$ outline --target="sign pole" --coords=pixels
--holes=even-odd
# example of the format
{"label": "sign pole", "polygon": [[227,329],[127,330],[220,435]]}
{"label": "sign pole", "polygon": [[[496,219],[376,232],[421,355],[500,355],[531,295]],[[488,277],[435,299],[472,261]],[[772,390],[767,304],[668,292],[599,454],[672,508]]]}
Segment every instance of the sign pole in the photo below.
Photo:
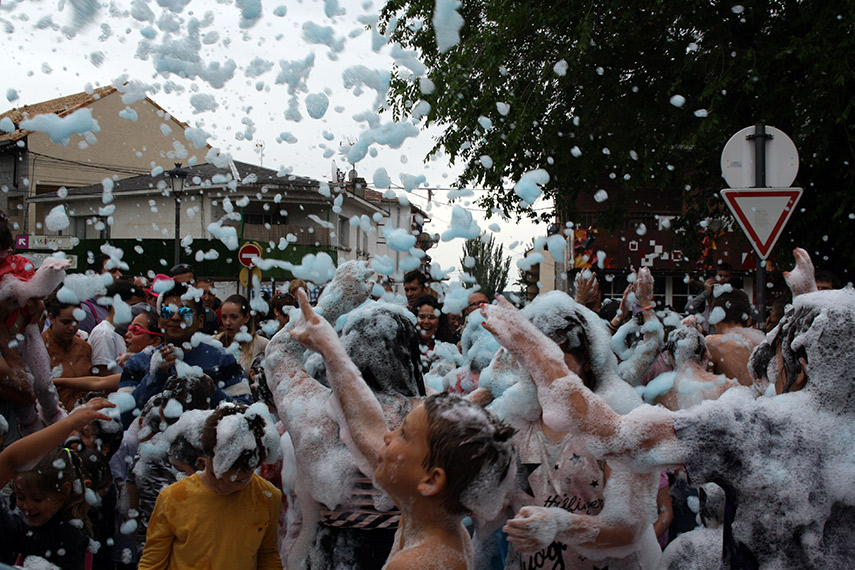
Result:
{"label": "sign pole", "polygon": [[[754,142],[755,148],[755,188],[766,188],[766,141],[773,138],[771,134],[766,133],[764,123],[759,123],[755,125],[755,133],[745,137]],[[761,259],[758,255],[756,263],[756,277],[758,321],[758,328],[765,333],[766,324],[766,270],[765,259]]]}

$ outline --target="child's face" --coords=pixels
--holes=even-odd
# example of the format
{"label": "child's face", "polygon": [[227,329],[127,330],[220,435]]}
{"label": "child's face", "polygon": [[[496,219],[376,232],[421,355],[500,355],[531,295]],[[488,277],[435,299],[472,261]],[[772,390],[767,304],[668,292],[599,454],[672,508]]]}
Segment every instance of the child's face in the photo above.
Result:
{"label": "child's face", "polygon": [[416,493],[419,484],[427,473],[424,464],[429,453],[429,425],[427,412],[422,404],[410,411],[399,429],[385,434],[384,439],[386,445],[378,457],[378,464],[375,471],[375,481],[394,496],[409,495]]}
{"label": "child's face", "polygon": [[205,476],[203,480],[208,487],[217,494],[224,495],[231,495],[237,493],[247,487],[252,479],[253,472],[235,469],[231,469],[225,472],[218,479],[215,475],[213,464],[214,460],[213,456],[207,456],[205,463]]}
{"label": "child's face", "polygon": [[27,524],[31,527],[39,527],[44,525],[53,518],[55,514],[61,510],[67,498],[66,494],[39,489],[18,477],[15,481],[14,487],[17,505],[23,514]]}

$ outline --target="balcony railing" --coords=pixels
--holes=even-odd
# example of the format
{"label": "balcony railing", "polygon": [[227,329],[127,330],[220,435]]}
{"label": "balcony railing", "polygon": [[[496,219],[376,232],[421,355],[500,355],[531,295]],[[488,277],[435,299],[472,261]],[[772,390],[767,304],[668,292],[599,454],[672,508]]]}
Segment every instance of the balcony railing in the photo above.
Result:
{"label": "balcony railing", "polygon": [[256,224],[245,224],[243,230],[243,240],[271,241],[278,242],[282,237],[286,238],[290,234],[297,238],[296,245],[329,247],[331,244],[330,229],[317,226],[302,226],[287,224],[270,225],[269,228],[264,225]]}

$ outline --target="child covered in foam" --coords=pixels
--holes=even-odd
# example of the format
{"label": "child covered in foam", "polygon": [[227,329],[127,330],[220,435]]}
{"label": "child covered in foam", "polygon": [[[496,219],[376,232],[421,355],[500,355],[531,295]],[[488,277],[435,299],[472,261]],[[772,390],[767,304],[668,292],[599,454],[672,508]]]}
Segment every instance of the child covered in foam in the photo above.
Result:
{"label": "child covered in foam", "polygon": [[[715,482],[725,490],[726,502],[723,530],[722,568],[845,568],[855,564],[855,545],[851,540],[855,527],[855,427],[855,354],[850,350],[855,337],[855,290],[807,293],[797,297],[792,308],[751,357],[751,370],[774,383],[778,396],[756,398],[750,389],[736,386],[720,398],[677,413],[645,405],[622,417],[584,386],[579,377],[567,368],[559,351],[543,343],[539,332],[507,303],[483,310],[490,326],[503,343],[520,334],[542,348],[514,355],[531,368],[546,422],[553,429],[572,430],[591,454],[638,471],[657,471],[666,466],[686,465],[695,483]],[[796,296],[800,291],[797,279],[789,279]],[[796,257],[801,266],[806,253],[800,250]],[[792,277],[808,273],[798,266]],[[573,524],[572,520],[561,519],[552,524]]]}
{"label": "child covered in foam", "polygon": [[26,384],[31,386],[38,400],[42,418],[36,416],[35,409],[30,406],[22,407],[18,412],[17,422],[23,434],[32,433],[44,425],[53,423],[66,415],[65,411],[60,407],[56,390],[51,380],[50,360],[40,334],[39,322],[44,310],[43,299],[53,291],[65,278],[65,269],[71,264],[67,259],[47,258],[36,271],[28,258],[14,254],[12,237],[8,219],[0,211],[0,319],[3,332],[0,336],[0,373],[17,383],[24,392],[28,392]]}
{"label": "child covered in foam", "polygon": [[493,517],[504,502],[504,495],[513,484],[515,471],[510,440],[513,430],[497,420],[493,415],[457,396],[446,394],[432,396],[410,412],[399,429],[387,433],[385,418],[379,402],[345,352],[331,326],[311,310],[305,292],[299,291],[302,317],[291,331],[291,336],[323,355],[326,364],[327,377],[343,413],[354,451],[362,457],[361,462],[371,473],[376,484],[389,493],[402,513],[393,548],[385,565],[386,569],[473,569],[473,555],[469,537],[461,522],[467,514],[485,509]]}

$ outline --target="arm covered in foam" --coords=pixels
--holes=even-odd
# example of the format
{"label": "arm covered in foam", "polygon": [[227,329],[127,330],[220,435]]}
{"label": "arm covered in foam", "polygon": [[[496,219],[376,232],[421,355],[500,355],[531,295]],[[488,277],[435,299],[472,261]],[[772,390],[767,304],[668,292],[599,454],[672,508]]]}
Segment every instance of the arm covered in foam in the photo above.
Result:
{"label": "arm covered in foam", "polygon": [[305,292],[301,290],[298,293],[302,315],[291,331],[291,337],[323,356],[326,365],[328,381],[340,405],[354,444],[372,470],[376,467],[378,453],[384,446],[383,438],[386,431],[385,418],[378,400],[372,391],[364,381],[360,372],[350,359],[331,325],[312,310]]}
{"label": "arm covered in foam", "polygon": [[18,440],[11,444],[0,453],[0,487],[4,486],[18,473],[32,469],[38,461],[56,447],[63,443],[71,432],[82,429],[92,421],[97,419],[110,421],[110,418],[99,411],[104,408],[116,406],[103,398],[94,398],[85,404],[76,408],[73,412],[64,418],[32,434]]}
{"label": "arm covered in foam", "polygon": [[499,304],[482,307],[482,313],[487,319],[485,326],[530,374],[537,389],[537,397],[543,411],[543,420],[550,429],[570,433],[577,437],[592,455],[598,458],[613,459],[633,465],[632,469],[651,470],[661,465],[680,463],[679,454],[674,444],[677,440],[672,416],[665,410],[642,406],[625,416],[618,415],[603,399],[586,388],[580,378],[566,367],[560,348],[540,331],[506,300],[500,298]]}
{"label": "arm covered in foam", "polygon": [[546,548],[555,540],[572,546],[574,550],[591,559],[600,560],[607,557],[623,558],[638,549],[638,543],[656,518],[656,496],[659,474],[641,474],[611,471],[604,492],[604,509],[597,515],[572,513],[562,508],[525,506],[521,509],[515,518],[509,520],[504,529],[509,535],[509,539],[522,552],[537,551]]}
{"label": "arm covered in foam", "polygon": [[[648,268],[644,267],[638,272],[634,287],[636,302],[644,309],[642,313],[643,325],[641,326],[642,338],[631,350],[631,354],[618,365],[618,373],[623,380],[634,386],[638,385],[644,373],[648,370],[664,347],[664,329],[653,309],[653,278]],[[619,332],[616,337],[621,338]]]}

